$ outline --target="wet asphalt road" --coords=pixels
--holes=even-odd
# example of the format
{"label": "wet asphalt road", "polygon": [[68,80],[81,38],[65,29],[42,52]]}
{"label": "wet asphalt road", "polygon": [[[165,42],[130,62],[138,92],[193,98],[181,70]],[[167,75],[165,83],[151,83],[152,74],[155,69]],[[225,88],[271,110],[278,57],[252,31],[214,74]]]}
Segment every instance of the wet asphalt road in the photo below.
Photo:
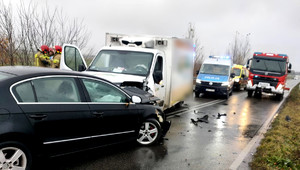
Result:
{"label": "wet asphalt road", "polygon": [[[44,169],[58,169],[62,170],[71,169],[80,170],[85,169],[89,170],[96,169],[167,169],[173,170],[176,169],[228,169],[237,156],[241,152],[263,124],[276,109],[277,106],[280,102],[276,100],[273,96],[263,95],[262,98],[248,98],[246,92],[241,91],[239,92],[234,92],[232,96],[227,101],[216,97],[205,96],[198,98],[190,98],[182,108],[168,113],[168,119],[172,120],[172,125],[164,140],[157,145],[149,147],[143,147],[135,145],[135,143],[128,143],[90,151],[50,159],[43,165]],[[198,123],[198,125],[191,123],[191,119],[200,118],[208,114],[208,123]],[[291,80],[288,83],[288,87],[292,87],[299,81]],[[222,116],[218,119],[217,113],[224,114],[227,116]]]}

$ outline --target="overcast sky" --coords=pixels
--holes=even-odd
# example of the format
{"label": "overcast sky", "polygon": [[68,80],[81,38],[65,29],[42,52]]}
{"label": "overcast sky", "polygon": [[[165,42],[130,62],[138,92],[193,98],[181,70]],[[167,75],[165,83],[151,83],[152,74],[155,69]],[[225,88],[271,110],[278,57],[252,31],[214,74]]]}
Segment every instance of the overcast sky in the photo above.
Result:
{"label": "overcast sky", "polygon": [[[243,35],[250,33],[251,53],[255,51],[265,52],[282,53],[288,54],[295,70],[300,71],[300,53],[299,49],[300,41],[300,0],[105,0],[48,0],[33,0],[40,4],[46,3],[61,6],[66,14],[71,17],[83,18],[88,28],[92,35],[89,46],[99,49],[104,45],[104,36],[106,32],[132,34],[140,34],[161,35],[181,37],[186,36],[187,32],[188,23],[195,23],[196,32],[205,50],[206,55],[212,54],[219,55],[225,54],[228,44],[233,41],[236,31]],[[18,0],[4,0],[16,3],[21,2]],[[24,1],[29,3],[29,0]]]}

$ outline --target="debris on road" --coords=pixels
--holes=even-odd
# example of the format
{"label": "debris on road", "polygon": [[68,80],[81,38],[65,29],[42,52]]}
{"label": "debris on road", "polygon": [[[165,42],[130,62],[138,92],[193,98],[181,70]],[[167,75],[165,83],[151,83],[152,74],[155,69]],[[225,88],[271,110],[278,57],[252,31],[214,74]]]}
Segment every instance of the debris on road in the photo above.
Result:
{"label": "debris on road", "polygon": [[203,122],[208,123],[208,115],[206,115],[201,118],[197,118],[198,122]]}
{"label": "debris on road", "polygon": [[198,121],[197,121],[193,119],[191,119],[191,121],[194,125],[198,126]]}
{"label": "debris on road", "polygon": [[181,116],[176,114],[175,117],[181,117]]}
{"label": "debris on road", "polygon": [[221,116],[227,116],[227,114],[226,113],[222,114],[218,113],[217,118],[218,119],[220,119]]}
{"label": "debris on road", "polygon": [[291,120],[291,118],[287,115],[285,118],[286,121],[290,122]]}
{"label": "debris on road", "polygon": [[233,112],[233,114],[236,114],[236,112]]}
{"label": "debris on road", "polygon": [[208,132],[211,132],[211,130],[208,130]]}

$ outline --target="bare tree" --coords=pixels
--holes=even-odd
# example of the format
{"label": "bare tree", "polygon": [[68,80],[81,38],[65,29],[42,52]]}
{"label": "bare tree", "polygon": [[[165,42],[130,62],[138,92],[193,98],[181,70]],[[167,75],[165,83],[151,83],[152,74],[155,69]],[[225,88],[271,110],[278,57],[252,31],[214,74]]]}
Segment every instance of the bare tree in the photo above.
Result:
{"label": "bare tree", "polygon": [[12,11],[11,5],[7,5],[7,6],[2,2],[4,1],[0,1],[0,31],[2,34],[3,39],[6,40],[5,46],[6,47],[2,46],[2,49],[4,53],[9,59],[9,64],[14,66],[15,62],[14,56],[19,47],[19,40],[16,35],[16,32],[14,28],[13,12]]}
{"label": "bare tree", "polygon": [[[4,57],[1,57],[0,62],[4,65],[12,65],[16,64],[29,65],[33,65],[34,54],[41,45],[47,45],[51,47],[55,45],[62,45],[65,43],[75,44],[80,48],[85,48],[90,36],[89,32],[84,24],[84,20],[70,19],[62,12],[62,8],[55,7],[50,9],[48,5],[42,6],[32,2],[26,4],[22,1],[19,5],[13,7],[17,8],[15,15],[13,17],[12,6],[10,5],[6,5],[0,0],[0,38],[7,41],[7,43],[0,43],[0,50],[4,51]],[[6,64],[4,58],[9,56],[10,62]]]}
{"label": "bare tree", "polygon": [[198,76],[196,74],[196,72],[200,69],[205,57],[204,52],[204,48],[201,44],[199,37],[195,36],[196,35],[197,35],[195,30],[195,26],[193,24],[189,23],[188,31],[188,35],[187,38],[192,39],[192,40],[194,44],[195,55],[194,58],[194,76]]}
{"label": "bare tree", "polygon": [[250,57],[249,54],[251,49],[250,40],[250,33],[246,34],[245,36],[241,35],[237,30],[235,36],[233,43],[230,43],[228,48],[227,50],[227,54],[231,56],[233,58],[233,62],[236,64],[239,64],[244,65],[246,60],[246,59]]}

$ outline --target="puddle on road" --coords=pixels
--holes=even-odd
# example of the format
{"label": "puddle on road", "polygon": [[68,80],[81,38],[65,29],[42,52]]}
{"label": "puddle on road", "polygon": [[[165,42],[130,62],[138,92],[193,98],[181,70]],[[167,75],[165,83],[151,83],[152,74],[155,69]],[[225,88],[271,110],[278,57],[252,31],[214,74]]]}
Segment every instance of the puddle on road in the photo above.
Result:
{"label": "puddle on road", "polygon": [[242,129],[242,135],[246,138],[253,138],[256,134],[261,126],[259,125],[255,125],[251,124],[246,126],[241,126],[240,129]]}

